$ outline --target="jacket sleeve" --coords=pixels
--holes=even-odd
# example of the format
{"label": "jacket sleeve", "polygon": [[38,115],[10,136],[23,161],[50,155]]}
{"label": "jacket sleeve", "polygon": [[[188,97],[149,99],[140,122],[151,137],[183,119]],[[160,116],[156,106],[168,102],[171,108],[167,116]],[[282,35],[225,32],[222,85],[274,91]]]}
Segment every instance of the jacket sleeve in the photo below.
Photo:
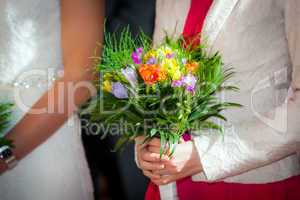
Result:
{"label": "jacket sleeve", "polygon": [[245,172],[271,163],[277,161],[297,152],[300,147],[300,19],[300,0],[288,0],[283,2],[287,42],[288,41],[290,57],[292,62],[292,80],[290,88],[290,93],[283,104],[275,108],[271,112],[265,114],[277,113],[274,121],[275,127],[269,125],[254,117],[241,123],[234,125],[226,130],[223,136],[212,131],[209,133],[204,133],[199,136],[193,138],[202,163],[203,169],[203,173],[197,175],[198,179],[203,176],[203,181],[214,181],[237,175]]}

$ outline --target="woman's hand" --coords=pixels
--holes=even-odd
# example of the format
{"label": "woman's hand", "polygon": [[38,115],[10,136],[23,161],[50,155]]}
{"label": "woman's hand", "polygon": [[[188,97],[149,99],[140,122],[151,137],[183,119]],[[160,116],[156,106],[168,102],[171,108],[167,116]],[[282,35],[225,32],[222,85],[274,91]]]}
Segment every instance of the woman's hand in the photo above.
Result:
{"label": "woman's hand", "polygon": [[145,175],[151,179],[151,181],[158,185],[163,185],[201,172],[202,168],[200,160],[194,144],[192,141],[187,142],[183,142],[177,145],[174,153],[171,158],[167,156],[163,156],[160,160],[160,139],[152,139],[150,142],[144,145],[137,145],[137,157],[139,165]]}
{"label": "woman's hand", "polygon": [[[138,167],[143,171],[143,174],[152,180],[160,179],[162,177],[158,174],[154,174],[153,171],[161,170],[165,168],[165,165],[163,164],[163,160],[167,160],[169,158],[166,156],[162,156],[164,157],[160,158],[160,155],[156,153],[151,153],[148,149],[148,144],[143,144],[144,138],[145,137],[138,137],[136,140],[136,155]],[[152,140],[151,143],[153,143]]]}

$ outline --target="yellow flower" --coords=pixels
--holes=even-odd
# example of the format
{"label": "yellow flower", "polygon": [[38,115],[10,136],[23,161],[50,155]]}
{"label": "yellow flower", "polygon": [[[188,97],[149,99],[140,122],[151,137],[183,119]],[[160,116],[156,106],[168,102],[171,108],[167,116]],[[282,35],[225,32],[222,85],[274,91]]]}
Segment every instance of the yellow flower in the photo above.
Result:
{"label": "yellow flower", "polygon": [[172,80],[178,80],[181,76],[180,66],[176,60],[176,59],[171,58],[173,59],[164,59],[162,62],[162,69],[163,69],[168,72],[168,73]]}
{"label": "yellow flower", "polygon": [[156,58],[157,56],[157,54],[155,50],[152,49],[148,51],[144,56],[144,60],[145,62],[149,60],[151,58]]}
{"label": "yellow flower", "polygon": [[112,78],[113,75],[110,73],[105,73],[103,77],[105,79],[103,80],[107,80],[111,78]]}
{"label": "yellow flower", "polygon": [[103,82],[102,89],[107,92],[111,92],[112,86],[110,81],[108,80],[106,80]]}
{"label": "yellow flower", "polygon": [[179,80],[180,79],[182,75],[180,71],[178,70],[174,72],[171,77],[172,77],[172,80]]}
{"label": "yellow flower", "polygon": [[167,74],[165,70],[160,68],[159,73],[158,81],[159,79],[159,81],[163,81],[167,79]]}
{"label": "yellow flower", "polygon": [[174,55],[174,53],[171,48],[167,46],[164,46],[159,49],[158,50],[160,54],[162,54],[163,57],[167,57],[168,55],[171,56],[169,55]]}

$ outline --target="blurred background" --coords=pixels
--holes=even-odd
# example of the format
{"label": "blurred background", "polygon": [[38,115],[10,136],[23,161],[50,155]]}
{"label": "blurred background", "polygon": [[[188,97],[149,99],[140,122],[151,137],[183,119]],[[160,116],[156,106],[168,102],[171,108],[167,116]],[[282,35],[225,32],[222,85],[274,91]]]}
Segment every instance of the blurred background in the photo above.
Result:
{"label": "blurred background", "polygon": [[[112,152],[112,149],[117,139],[116,137],[111,137],[101,140],[99,136],[90,135],[84,128],[82,136],[91,172],[95,190],[95,200],[143,200],[148,181],[136,166],[134,159],[134,144],[129,145],[121,152]],[[135,36],[141,30],[150,37],[152,37],[155,13],[155,0],[149,0],[145,1],[137,0],[110,0],[106,2],[106,31],[115,32],[124,27],[130,26],[131,31]]]}

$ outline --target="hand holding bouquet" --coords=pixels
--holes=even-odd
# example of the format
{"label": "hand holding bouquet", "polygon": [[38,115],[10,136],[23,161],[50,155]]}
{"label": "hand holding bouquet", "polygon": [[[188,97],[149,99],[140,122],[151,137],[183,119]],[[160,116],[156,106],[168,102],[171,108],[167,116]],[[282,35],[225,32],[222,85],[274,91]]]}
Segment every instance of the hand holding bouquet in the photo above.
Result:
{"label": "hand holding bouquet", "polygon": [[205,129],[218,129],[222,134],[222,127],[210,120],[213,118],[226,119],[221,112],[226,109],[240,106],[239,104],[228,102],[223,102],[215,95],[221,90],[239,90],[234,86],[225,85],[226,81],[231,78],[233,74],[232,69],[225,69],[221,56],[217,53],[210,55],[205,51],[205,47],[198,45],[190,45],[186,43],[184,38],[174,39],[168,37],[159,45],[153,46],[148,38],[143,33],[135,38],[131,36],[128,29],[124,29],[118,41],[115,35],[106,34],[106,38],[101,61],[97,65],[96,71],[101,74],[99,89],[99,96],[91,104],[92,108],[92,120],[101,122],[110,132],[117,131],[121,136],[116,148],[120,147],[126,142],[140,136],[145,136],[145,141],[158,137],[161,141],[161,155],[167,150],[172,154],[174,145],[178,143],[184,133],[200,132]]}

